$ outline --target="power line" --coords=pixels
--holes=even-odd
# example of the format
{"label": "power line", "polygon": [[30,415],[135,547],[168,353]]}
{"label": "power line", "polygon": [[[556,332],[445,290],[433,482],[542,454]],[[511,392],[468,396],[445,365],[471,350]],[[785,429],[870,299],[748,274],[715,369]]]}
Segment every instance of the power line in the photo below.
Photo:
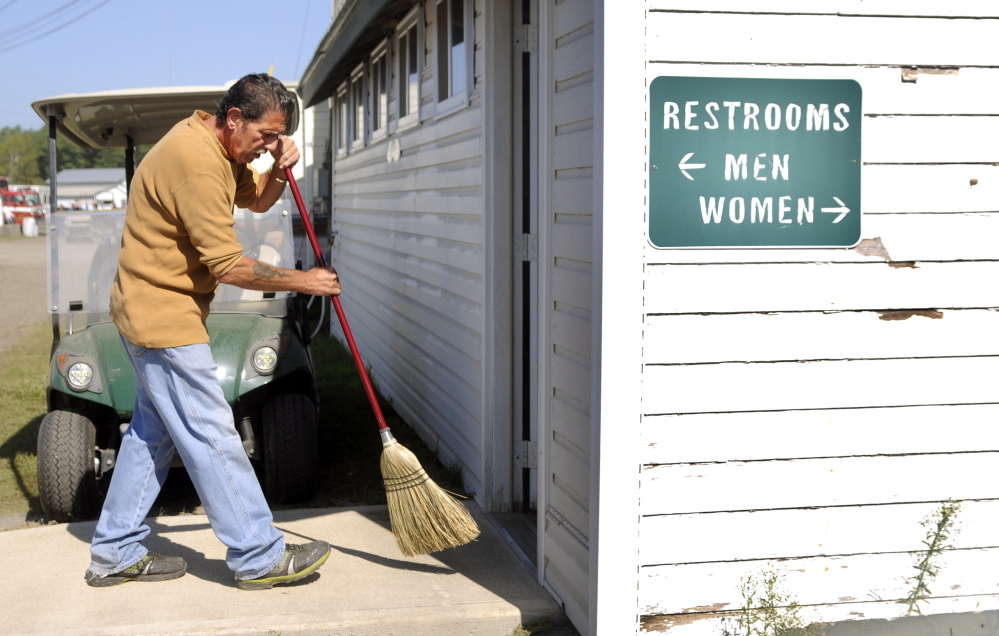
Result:
{"label": "power line", "polygon": [[41,16],[29,20],[8,28],[4,31],[0,32],[0,40],[4,40],[8,37],[21,33],[26,28],[53,18],[59,14],[68,10],[83,0],[71,0],[71,1]]}
{"label": "power line", "polygon": [[0,11],[1,11],[5,9],[11,5],[17,2],[19,0],[10,0],[10,1],[0,7]]}
{"label": "power line", "polygon": [[296,62],[295,71],[293,76],[297,81],[298,77],[298,71],[301,58],[302,45],[303,45],[305,37],[306,28],[308,24],[309,12],[311,0],[307,0],[305,15],[303,22],[302,33],[299,40],[299,46],[298,53],[296,57]]}
{"label": "power line", "polygon": [[[112,0],[103,0],[88,10],[45,32],[38,34],[32,34],[32,38],[28,40],[22,41],[0,49],[0,53],[2,53],[34,42],[40,39],[64,28],[91,14],[104,5]],[[64,5],[64,7],[74,4],[80,0],[74,0],[68,5]],[[1,34],[0,39],[4,39]]]}

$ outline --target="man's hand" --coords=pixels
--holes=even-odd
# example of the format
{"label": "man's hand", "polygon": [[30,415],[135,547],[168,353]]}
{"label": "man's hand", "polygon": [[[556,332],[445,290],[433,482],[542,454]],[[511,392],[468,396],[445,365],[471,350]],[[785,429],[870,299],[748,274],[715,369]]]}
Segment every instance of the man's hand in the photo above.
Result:
{"label": "man's hand", "polygon": [[[294,167],[300,159],[300,152],[292,138],[284,135],[279,135],[277,145],[271,152],[274,162],[272,169],[272,175],[275,169],[282,173],[286,168]],[[280,174],[281,178],[285,178],[283,174]]]}
{"label": "man's hand", "polygon": [[316,296],[338,296],[341,291],[341,285],[336,271],[332,266],[326,267],[316,267],[308,271],[308,275],[314,279],[314,291],[305,291],[305,293]]}

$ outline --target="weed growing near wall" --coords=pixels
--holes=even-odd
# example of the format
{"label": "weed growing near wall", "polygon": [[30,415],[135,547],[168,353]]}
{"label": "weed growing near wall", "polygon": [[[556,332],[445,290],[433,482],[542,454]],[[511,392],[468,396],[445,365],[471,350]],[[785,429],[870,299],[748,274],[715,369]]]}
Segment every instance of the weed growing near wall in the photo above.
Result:
{"label": "weed growing near wall", "polygon": [[907,605],[905,615],[920,614],[919,602],[928,602],[931,594],[928,584],[936,578],[940,571],[939,560],[944,551],[955,548],[951,539],[959,532],[955,527],[956,517],[960,510],[960,502],[948,501],[942,503],[939,509],[923,519],[920,523],[926,530],[926,536],[923,542],[927,550],[916,552],[917,562],[914,567],[917,571],[916,576],[907,579],[913,586],[906,599],[901,602]]}
{"label": "weed growing near wall", "polygon": [[820,632],[810,625],[806,625],[800,614],[800,608],[793,594],[784,589],[785,572],[769,563],[768,567],[757,573],[747,573],[740,581],[740,590],[743,598],[737,632],[730,632],[727,627],[723,628],[724,636],[820,636]]}

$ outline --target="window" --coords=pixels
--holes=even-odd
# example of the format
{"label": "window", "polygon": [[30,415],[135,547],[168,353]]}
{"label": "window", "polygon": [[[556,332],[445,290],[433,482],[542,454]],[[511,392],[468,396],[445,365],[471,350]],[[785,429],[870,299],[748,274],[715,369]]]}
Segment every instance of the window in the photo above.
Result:
{"label": "window", "polygon": [[398,128],[419,122],[420,96],[420,78],[424,49],[422,43],[422,21],[418,5],[400,23],[396,37],[396,83]]}
{"label": "window", "polygon": [[372,137],[384,136],[387,132],[388,118],[388,90],[389,86],[388,45],[387,41],[377,47],[372,54],[371,69],[371,117]]}
{"label": "window", "polygon": [[468,0],[436,0],[435,26],[436,94],[438,115],[466,106],[468,101],[469,74],[473,44],[472,33],[472,18]]}
{"label": "window", "polygon": [[360,64],[351,75],[349,91],[349,105],[351,112],[351,126],[350,145],[351,149],[363,146],[365,142],[366,120],[364,74],[364,65]]}
{"label": "window", "polygon": [[336,150],[338,155],[342,155],[346,153],[349,147],[349,116],[347,94],[348,90],[346,82],[339,86],[336,93],[334,108],[336,143]]}

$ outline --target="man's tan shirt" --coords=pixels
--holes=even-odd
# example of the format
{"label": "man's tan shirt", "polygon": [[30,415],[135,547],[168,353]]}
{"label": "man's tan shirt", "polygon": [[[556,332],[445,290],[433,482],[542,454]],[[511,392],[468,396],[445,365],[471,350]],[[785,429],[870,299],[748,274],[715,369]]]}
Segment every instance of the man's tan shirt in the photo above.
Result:
{"label": "man's tan shirt", "polygon": [[111,293],[111,315],[120,332],[131,342],[149,348],[175,347],[209,342],[205,321],[220,277],[235,266],[243,254],[234,230],[233,206],[246,208],[255,200],[258,175],[252,167],[233,161],[204,121],[211,115],[197,110],[191,117],[178,123],[142,159],[131,182],[117,274]]}

